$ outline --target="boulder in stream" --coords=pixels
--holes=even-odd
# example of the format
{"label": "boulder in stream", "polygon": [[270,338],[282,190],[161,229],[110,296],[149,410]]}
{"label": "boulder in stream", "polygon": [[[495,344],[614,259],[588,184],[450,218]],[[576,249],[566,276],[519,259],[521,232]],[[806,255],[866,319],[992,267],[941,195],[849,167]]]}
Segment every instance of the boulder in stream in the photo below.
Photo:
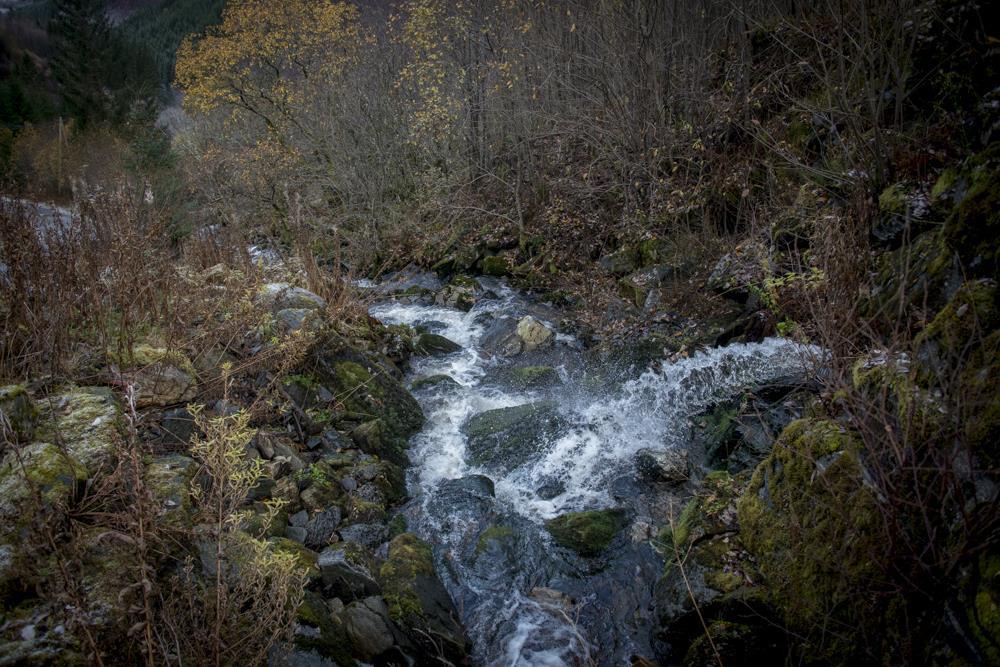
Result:
{"label": "boulder in stream", "polygon": [[545,527],[559,545],[572,550],[585,557],[594,557],[600,555],[626,526],[629,520],[626,512],[621,509],[601,509],[567,513],[546,522]]}
{"label": "boulder in stream", "polygon": [[463,429],[468,438],[467,447],[470,462],[476,465],[491,465],[511,469],[523,464],[547,442],[564,432],[567,426],[565,419],[558,413],[557,404],[552,401],[543,401],[513,407],[490,410],[473,416]]}

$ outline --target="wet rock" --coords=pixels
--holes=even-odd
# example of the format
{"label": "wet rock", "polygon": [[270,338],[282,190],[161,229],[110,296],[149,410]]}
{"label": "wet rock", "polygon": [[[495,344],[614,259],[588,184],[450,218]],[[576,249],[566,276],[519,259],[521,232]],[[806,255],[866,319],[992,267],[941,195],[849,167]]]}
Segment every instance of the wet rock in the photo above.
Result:
{"label": "wet rock", "polygon": [[568,614],[572,612],[575,605],[571,597],[560,591],[552,588],[542,587],[536,587],[531,590],[528,597],[537,602],[545,608],[555,611]]}
{"label": "wet rock", "polygon": [[454,664],[461,664],[466,658],[467,649],[463,629],[457,620],[458,614],[447,592],[435,572],[431,546],[410,533],[403,533],[390,543],[387,560],[380,566],[378,578],[389,607],[389,615],[406,633],[414,644],[432,655],[440,653]]}
{"label": "wet rock", "polygon": [[470,311],[477,301],[478,284],[472,279],[465,276],[456,276],[436,295],[435,304],[465,311]]}
{"label": "wet rock", "polygon": [[346,633],[357,656],[366,661],[371,661],[393,648],[396,642],[393,624],[389,616],[389,609],[384,600],[378,597],[369,597],[363,600],[349,604],[342,614]]}
{"label": "wet rock", "polygon": [[188,358],[182,352],[141,344],[121,355],[115,354],[109,355],[113,361],[110,367],[111,380],[118,382],[124,381],[133,384],[136,390],[136,406],[140,408],[155,406],[162,407],[190,401],[197,395],[196,371]]}
{"label": "wet rock", "polygon": [[565,484],[561,480],[555,479],[546,482],[536,489],[536,495],[543,500],[550,500],[563,494],[566,490]]}
{"label": "wet rock", "polygon": [[[0,388],[0,428],[9,428],[15,440],[19,442],[28,442],[32,439],[38,417],[38,411],[24,387],[20,385],[7,385]],[[0,432],[0,441],[4,434]]]}
{"label": "wet rock", "polygon": [[568,513],[546,522],[545,527],[559,545],[572,550],[586,557],[598,556],[607,548],[617,535],[629,522],[626,512],[620,509],[607,509],[605,510],[592,510]]}
{"label": "wet rock", "polygon": [[434,333],[424,333],[419,335],[414,344],[414,354],[421,356],[429,356],[446,355],[461,350],[461,346],[445,337]]}
{"label": "wet rock", "polygon": [[467,449],[470,463],[477,465],[494,465],[512,469],[524,463],[544,445],[565,430],[567,422],[558,414],[556,403],[547,401],[487,411],[473,416],[462,429],[468,438]]}
{"label": "wet rock", "polygon": [[559,385],[562,381],[557,370],[549,366],[525,366],[527,367],[501,368],[490,374],[483,382],[493,384],[506,388],[522,391],[547,388]]}
{"label": "wet rock", "polygon": [[326,301],[317,295],[305,289],[293,286],[287,283],[268,283],[261,287],[255,299],[257,303],[267,308],[273,313],[277,313],[283,310],[290,309],[321,310],[326,308]]}
{"label": "wet rock", "polygon": [[524,352],[529,352],[551,343],[554,337],[553,331],[545,325],[535,318],[529,315],[522,318],[518,323],[515,332],[522,342]]}
{"label": "wet rock", "polygon": [[446,390],[450,388],[455,388],[460,386],[458,382],[453,379],[450,375],[443,374],[439,374],[421,378],[414,381],[411,386],[411,391],[430,390]]}
{"label": "wet rock", "polygon": [[328,597],[335,597],[348,602],[378,594],[380,590],[375,578],[375,570],[374,561],[368,549],[362,545],[352,542],[342,542],[325,548],[319,555],[318,564],[320,569],[324,594]]}
{"label": "wet rock", "polygon": [[655,450],[646,448],[639,451],[636,456],[636,469],[641,478],[653,482],[681,483],[687,481],[690,477],[689,457],[686,450],[675,448],[664,450]]}

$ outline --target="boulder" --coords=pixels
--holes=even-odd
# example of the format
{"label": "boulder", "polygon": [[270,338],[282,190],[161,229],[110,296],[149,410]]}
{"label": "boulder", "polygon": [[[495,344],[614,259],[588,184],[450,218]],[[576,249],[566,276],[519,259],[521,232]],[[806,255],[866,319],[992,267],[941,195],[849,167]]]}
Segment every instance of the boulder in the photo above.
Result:
{"label": "boulder", "polygon": [[275,314],[286,309],[324,310],[327,305],[325,299],[305,289],[279,282],[266,284],[261,287],[256,296],[255,301]]}
{"label": "boulder", "polygon": [[562,381],[557,370],[549,366],[528,366],[524,367],[513,367],[499,368],[485,379],[485,382],[506,388],[521,391],[547,388],[560,385]]}
{"label": "boulder", "polygon": [[465,276],[456,276],[435,297],[435,304],[465,311],[470,311],[477,301],[478,284],[472,279]]}
{"label": "boulder", "polygon": [[328,597],[335,597],[348,602],[379,594],[380,590],[375,578],[375,568],[374,561],[369,551],[362,545],[352,542],[343,542],[326,547],[319,555],[318,564],[321,573],[323,592]]}
{"label": "boulder", "polygon": [[529,315],[524,317],[518,322],[515,333],[521,340],[523,344],[523,352],[529,352],[551,343],[555,335],[552,330],[535,318]]}
{"label": "boulder", "polygon": [[626,512],[621,509],[606,509],[566,513],[545,523],[546,530],[551,534],[556,543],[565,548],[572,550],[585,557],[599,556],[628,524],[629,520]]}
{"label": "boulder", "polygon": [[303,527],[306,532],[303,541],[305,545],[311,549],[318,550],[323,548],[336,538],[336,531],[342,519],[340,507],[333,505],[312,516]]}
{"label": "boulder", "polygon": [[43,406],[43,420],[36,434],[36,440],[60,444],[76,461],[85,466],[91,476],[108,472],[115,467],[117,447],[120,439],[121,417],[118,401],[111,390],[101,387],[72,388],[47,400]]}
{"label": "boulder", "polygon": [[147,488],[151,493],[153,502],[159,513],[159,520],[176,527],[183,527],[189,516],[192,509],[191,500],[191,480],[199,468],[199,464],[191,458],[177,454],[156,457],[146,466],[144,480]]}
{"label": "boulder", "polygon": [[454,664],[463,664],[467,655],[467,645],[463,630],[458,621],[458,613],[435,571],[431,546],[410,533],[404,533],[390,542],[387,559],[380,568],[378,577],[393,621],[400,626],[414,644],[432,655],[440,654]]}
{"label": "boulder", "polygon": [[35,427],[38,417],[38,412],[30,396],[22,385],[7,385],[0,388],[0,443],[4,440],[3,436],[9,432],[17,442],[30,442],[34,434]]}
{"label": "boulder", "polygon": [[473,416],[462,429],[468,438],[467,447],[470,463],[477,465],[489,465],[512,469],[524,463],[540,450],[547,442],[556,437],[566,429],[567,425],[564,419],[558,414],[556,402],[544,401],[512,407],[490,410]]}
{"label": "boulder", "polygon": [[342,614],[346,635],[356,656],[366,662],[372,662],[381,655],[387,652],[396,645],[394,624],[389,616],[389,608],[382,598],[372,596],[348,605]]}
{"label": "boulder", "polygon": [[639,451],[636,456],[636,468],[640,477],[648,481],[655,482],[681,483],[690,480],[690,469],[688,453],[685,449],[674,448],[659,450],[646,448]]}
{"label": "boulder", "polygon": [[87,469],[63,450],[51,444],[40,442],[21,447],[16,455],[12,452],[7,454],[0,463],[0,546],[5,546],[3,558],[7,565],[0,564],[0,589],[9,588],[12,581],[3,581],[13,575],[16,581],[17,563],[23,556],[17,545],[25,538],[35,518],[69,505],[87,480]]}
{"label": "boulder", "polygon": [[459,383],[449,375],[445,374],[439,374],[415,379],[411,385],[411,391],[430,390],[444,390],[451,388],[460,387]]}
{"label": "boulder", "polygon": [[406,449],[409,438],[423,426],[424,416],[420,406],[415,399],[384,365],[375,358],[358,350],[341,337],[331,334],[313,352],[311,362],[315,366],[317,379],[334,395],[344,412],[370,416],[372,421],[378,420],[378,427],[370,426],[363,439],[355,438],[367,452],[404,466],[408,463]]}
{"label": "boulder", "polygon": [[619,286],[622,296],[638,308],[644,308],[650,295],[667,280],[681,275],[685,272],[680,268],[664,264],[660,264],[641,269],[619,280]]}
{"label": "boulder", "polygon": [[635,271],[638,267],[638,257],[633,246],[626,246],[614,252],[601,257],[598,262],[598,265],[602,271],[614,276],[624,276]]}
{"label": "boulder", "polygon": [[133,384],[136,390],[136,407],[141,408],[153,406],[162,407],[190,401],[197,395],[196,371],[188,358],[182,352],[141,344],[122,354],[109,354],[112,361],[110,368],[111,380],[117,383],[124,382]]}
{"label": "boulder", "polygon": [[414,344],[414,354],[421,356],[433,356],[449,354],[461,350],[462,346],[445,337],[434,333],[422,333],[417,338]]}
{"label": "boulder", "polygon": [[[865,470],[858,439],[838,422],[822,419],[800,419],[786,427],[768,457],[757,467],[737,506],[741,540],[756,561],[771,601],[780,611],[789,628],[813,628],[822,623],[847,623],[876,622],[884,613],[868,596],[858,596],[873,581],[885,581],[890,576],[885,570],[883,520],[875,492],[869,486],[870,473]],[[835,662],[848,662],[857,649],[848,635],[842,639],[831,637],[821,656]],[[836,559],[831,559],[831,545],[836,545]]]}
{"label": "boulder", "polygon": [[725,296],[741,303],[746,302],[750,295],[752,287],[761,284],[766,277],[770,263],[766,247],[756,241],[747,241],[739,245],[731,252],[722,257],[717,263],[707,281],[708,287]]}

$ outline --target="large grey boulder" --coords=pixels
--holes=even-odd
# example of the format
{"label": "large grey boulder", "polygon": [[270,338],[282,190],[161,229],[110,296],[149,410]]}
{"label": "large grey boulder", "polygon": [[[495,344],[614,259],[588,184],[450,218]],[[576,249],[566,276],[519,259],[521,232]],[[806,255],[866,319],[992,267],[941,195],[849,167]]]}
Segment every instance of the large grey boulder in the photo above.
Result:
{"label": "large grey boulder", "polygon": [[473,416],[462,429],[468,438],[467,447],[470,463],[477,465],[489,465],[511,469],[524,463],[540,450],[547,442],[565,432],[568,423],[558,414],[556,402],[543,401],[513,407],[490,410]]}

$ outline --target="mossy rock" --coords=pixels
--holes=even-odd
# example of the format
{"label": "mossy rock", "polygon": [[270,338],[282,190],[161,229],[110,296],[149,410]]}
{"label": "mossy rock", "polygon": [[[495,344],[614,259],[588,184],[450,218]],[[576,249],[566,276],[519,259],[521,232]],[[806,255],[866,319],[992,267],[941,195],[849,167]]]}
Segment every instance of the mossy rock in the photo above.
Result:
{"label": "mossy rock", "polygon": [[297,541],[282,537],[272,537],[267,540],[273,552],[293,556],[298,567],[305,573],[307,585],[311,586],[320,580],[321,575],[318,563],[318,554]]}
{"label": "mossy rock", "polygon": [[866,483],[856,438],[838,423],[821,419],[801,419],[787,426],[767,459],[758,466],[738,505],[741,540],[757,561],[771,601],[792,628],[816,638],[817,659],[849,660],[855,648],[848,634],[826,635],[822,629],[834,622],[841,627],[858,627],[860,623],[875,622],[876,610],[871,606],[870,585],[882,576],[881,556],[884,550],[878,507],[873,493]]}
{"label": "mossy rock", "polygon": [[476,544],[475,553],[478,555],[483,553],[490,547],[491,543],[506,543],[512,541],[515,536],[513,529],[508,526],[503,525],[491,524],[479,536]]}
{"label": "mossy rock", "polygon": [[334,664],[346,666],[357,664],[349,649],[350,643],[343,624],[339,617],[333,614],[326,601],[316,592],[307,589],[297,613],[297,620],[299,624],[315,628],[319,632],[297,633],[295,640],[296,647],[303,650],[316,652],[320,655],[333,660]]}
{"label": "mossy rock", "polygon": [[974,280],[963,283],[948,302],[918,336],[916,343],[922,361],[932,373],[943,374],[963,364],[970,351],[987,335],[1000,327],[1000,309],[998,305],[998,291],[995,283],[989,280]]}
{"label": "mossy rock", "polygon": [[629,524],[628,514],[623,509],[604,509],[568,513],[545,522],[546,530],[551,534],[556,543],[585,557],[599,556],[611,543],[618,534]]}
{"label": "mossy rock", "polygon": [[968,624],[973,638],[984,660],[984,664],[1000,664],[1000,555],[994,553],[981,556],[975,570],[975,580],[976,584],[966,611]]}
{"label": "mossy rock", "polygon": [[510,275],[512,270],[512,263],[508,257],[500,255],[484,257],[481,262],[483,274],[488,276],[501,277],[505,277]]}
{"label": "mossy rock", "polygon": [[144,477],[147,490],[151,493],[153,503],[159,513],[158,518],[165,525],[178,528],[184,527],[192,513],[191,482],[200,465],[192,459],[178,454],[157,457],[146,466]]}
{"label": "mossy rock", "polygon": [[994,142],[985,150],[966,161],[956,180],[957,202],[945,225],[943,232],[946,244],[960,255],[966,268],[972,275],[991,277],[997,280],[1000,266],[1000,245],[996,242],[1000,233],[1000,142]]}
{"label": "mossy rock", "polygon": [[390,541],[387,558],[380,568],[378,576],[391,617],[408,635],[414,643],[436,656],[438,647],[446,658],[455,664],[461,664],[466,658],[466,643],[462,628],[457,621],[458,614],[443,585],[437,577],[434,567],[433,553],[430,545],[410,533],[404,533]]}
{"label": "mossy rock", "polygon": [[898,326],[901,312],[914,326],[928,316],[927,309],[935,310],[943,306],[950,291],[957,287],[961,280],[959,268],[954,260],[954,254],[945,244],[940,233],[924,233],[911,242],[891,252],[882,253],[877,260],[874,272],[870,280],[870,290],[859,300],[859,312],[874,322],[880,329],[890,332]]}
{"label": "mossy rock", "polygon": [[557,370],[549,366],[528,366],[512,368],[502,368],[489,376],[488,381],[503,387],[521,391],[549,388],[563,383]]}
{"label": "mossy rock", "polygon": [[30,442],[33,436],[38,418],[38,411],[24,387],[20,385],[7,385],[0,388],[0,418],[6,426],[10,428],[15,440],[19,442]]}
{"label": "mossy rock", "polygon": [[339,337],[331,336],[314,351],[313,358],[317,376],[334,395],[338,407],[344,412],[365,416],[380,421],[380,436],[376,451],[368,452],[403,466],[408,464],[406,449],[409,438],[423,427],[424,415],[416,400],[385,366]]}
{"label": "mossy rock", "polygon": [[715,471],[708,475],[694,497],[663,528],[654,543],[663,555],[665,562],[664,574],[655,586],[657,614],[665,635],[683,638],[692,624],[692,617],[697,614],[695,604],[708,614],[730,615],[733,608],[745,608],[749,605],[758,605],[762,592],[752,584],[760,578],[752,560],[740,540],[736,518],[736,504],[749,478],[746,472],[734,476],[724,471]]}
{"label": "mossy rock", "polygon": [[450,354],[463,349],[460,345],[443,336],[432,333],[422,333],[417,338],[414,344],[414,354],[421,356],[433,356]]}
{"label": "mossy rock", "polygon": [[70,389],[47,400],[43,405],[43,420],[38,429],[36,440],[59,443],[75,459],[86,467],[91,476],[108,472],[115,467],[117,446],[122,437],[122,423],[120,409],[117,399],[111,390],[101,387],[87,387]]}
{"label": "mossy rock", "polygon": [[462,429],[467,436],[467,450],[470,462],[476,465],[494,465],[510,469],[523,464],[547,442],[565,430],[566,422],[558,413],[556,402],[544,401],[512,407],[490,410],[473,416]]}
{"label": "mossy rock", "polygon": [[445,389],[460,386],[458,382],[449,375],[443,374],[439,374],[416,379],[411,385],[411,391],[435,389]]}
{"label": "mossy rock", "polygon": [[960,374],[958,391],[964,404],[963,419],[966,440],[974,452],[987,467],[994,469],[1000,467],[1000,387],[1000,331],[995,331],[987,336],[979,348],[971,353]]}
{"label": "mossy rock", "polygon": [[[15,541],[11,543],[15,548],[18,540],[26,537],[25,533],[40,514],[67,507],[88,479],[87,469],[66,452],[53,444],[38,442],[20,448],[17,454],[9,453],[0,464],[0,537],[12,537]],[[41,503],[36,502],[36,494]]]}
{"label": "mossy rock", "polygon": [[114,376],[123,375],[136,386],[136,407],[165,406],[182,403],[192,400],[197,394],[196,370],[186,355],[179,351],[160,348],[147,344],[139,344],[121,353],[109,350],[108,356],[113,365]]}

